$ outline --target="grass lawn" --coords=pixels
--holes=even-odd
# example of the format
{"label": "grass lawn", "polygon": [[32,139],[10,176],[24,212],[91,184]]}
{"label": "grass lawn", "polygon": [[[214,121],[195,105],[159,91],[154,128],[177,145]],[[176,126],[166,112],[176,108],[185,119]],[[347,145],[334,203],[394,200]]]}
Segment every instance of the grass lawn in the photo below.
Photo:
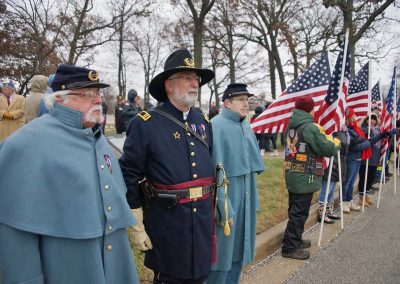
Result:
{"label": "grass lawn", "polygon": [[287,218],[287,210],[288,206],[287,201],[288,196],[285,186],[284,188],[283,163],[283,158],[280,156],[276,157],[272,157],[267,154],[264,157],[265,171],[257,176],[257,183],[259,194],[259,211],[257,217],[257,235]]}

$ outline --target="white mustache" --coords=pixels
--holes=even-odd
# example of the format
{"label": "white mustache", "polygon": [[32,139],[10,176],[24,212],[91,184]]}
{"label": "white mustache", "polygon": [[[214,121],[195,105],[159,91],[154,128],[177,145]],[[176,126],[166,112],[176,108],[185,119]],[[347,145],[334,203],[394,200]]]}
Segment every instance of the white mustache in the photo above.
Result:
{"label": "white mustache", "polygon": [[94,111],[98,111],[102,112],[102,106],[101,105],[97,105],[93,107],[87,112],[90,114],[94,112]]}

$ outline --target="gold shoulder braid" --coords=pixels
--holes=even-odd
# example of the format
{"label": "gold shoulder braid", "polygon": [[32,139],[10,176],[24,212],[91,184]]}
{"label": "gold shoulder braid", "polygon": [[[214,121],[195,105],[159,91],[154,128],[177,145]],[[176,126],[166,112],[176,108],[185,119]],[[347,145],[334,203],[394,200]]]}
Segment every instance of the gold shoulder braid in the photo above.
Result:
{"label": "gold shoulder braid", "polygon": [[148,120],[152,117],[151,116],[147,111],[141,111],[141,112],[137,114],[142,120],[146,122]]}
{"label": "gold shoulder braid", "polygon": [[210,124],[209,116],[207,114],[203,113],[204,118],[208,124],[209,122]]}

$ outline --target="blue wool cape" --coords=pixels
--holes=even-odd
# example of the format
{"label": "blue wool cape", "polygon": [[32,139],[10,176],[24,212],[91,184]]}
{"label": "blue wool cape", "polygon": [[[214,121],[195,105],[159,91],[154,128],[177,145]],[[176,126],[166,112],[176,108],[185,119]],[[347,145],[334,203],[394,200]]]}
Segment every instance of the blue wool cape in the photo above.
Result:
{"label": "blue wool cape", "polygon": [[239,114],[228,109],[224,108],[220,114],[211,120],[213,131],[213,163],[223,163],[223,164],[229,184],[228,187],[228,208],[229,214],[228,218],[233,218],[233,225],[229,236],[225,236],[221,225],[226,220],[225,215],[224,204],[225,200],[223,187],[219,187],[217,193],[217,201],[216,220],[218,224],[216,228],[217,238],[217,262],[212,266],[212,270],[230,271],[232,262],[241,261],[243,265],[251,263],[255,255],[256,223],[256,215],[258,208],[258,193],[256,183],[256,175],[264,171],[264,165],[260,153],[256,138],[249,124],[246,120],[240,120]]}
{"label": "blue wool cape", "polygon": [[82,129],[82,113],[63,106],[56,103],[52,112],[34,120],[17,131],[0,145],[0,163],[3,167],[0,171],[0,275],[2,283],[112,283],[139,283],[135,266],[125,228],[136,223],[131,213],[125,197],[126,189],[120,168],[105,137],[100,132],[94,133],[92,129]]}

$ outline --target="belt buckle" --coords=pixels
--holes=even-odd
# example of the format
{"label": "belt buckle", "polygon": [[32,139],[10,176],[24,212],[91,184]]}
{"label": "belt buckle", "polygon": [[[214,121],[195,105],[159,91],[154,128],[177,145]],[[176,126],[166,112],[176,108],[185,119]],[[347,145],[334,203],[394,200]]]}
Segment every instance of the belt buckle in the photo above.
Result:
{"label": "belt buckle", "polygon": [[192,188],[189,188],[189,196],[191,199],[195,198],[199,198],[203,196],[202,187],[196,187]]}

